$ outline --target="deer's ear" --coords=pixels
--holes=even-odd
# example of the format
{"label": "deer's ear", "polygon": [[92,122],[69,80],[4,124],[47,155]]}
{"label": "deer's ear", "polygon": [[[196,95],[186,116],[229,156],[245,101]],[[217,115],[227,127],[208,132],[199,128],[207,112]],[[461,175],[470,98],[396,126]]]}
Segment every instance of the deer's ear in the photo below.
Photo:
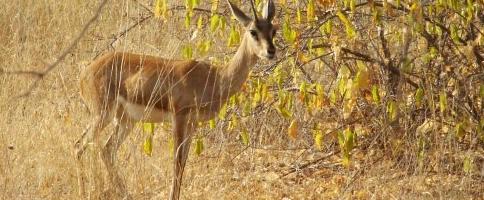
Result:
{"label": "deer's ear", "polygon": [[251,18],[246,15],[235,5],[232,2],[228,1],[230,9],[231,9],[233,15],[243,26],[247,27],[250,23],[252,20]]}
{"label": "deer's ear", "polygon": [[266,19],[267,21],[271,22],[273,19],[275,15],[275,6],[273,0],[267,0],[267,1],[262,11],[262,17]]}

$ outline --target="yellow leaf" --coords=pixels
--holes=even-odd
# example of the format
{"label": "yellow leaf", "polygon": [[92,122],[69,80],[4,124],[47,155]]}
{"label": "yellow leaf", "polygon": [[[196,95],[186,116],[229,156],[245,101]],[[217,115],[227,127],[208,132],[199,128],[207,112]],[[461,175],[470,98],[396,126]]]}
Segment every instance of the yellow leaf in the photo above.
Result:
{"label": "yellow leaf", "polygon": [[293,139],[297,139],[298,133],[298,124],[297,120],[294,119],[290,124],[290,126],[288,128],[288,133],[289,137]]}
{"label": "yellow leaf", "polygon": [[299,97],[300,101],[304,103],[306,99],[307,90],[307,86],[305,82],[302,82],[299,89]]}

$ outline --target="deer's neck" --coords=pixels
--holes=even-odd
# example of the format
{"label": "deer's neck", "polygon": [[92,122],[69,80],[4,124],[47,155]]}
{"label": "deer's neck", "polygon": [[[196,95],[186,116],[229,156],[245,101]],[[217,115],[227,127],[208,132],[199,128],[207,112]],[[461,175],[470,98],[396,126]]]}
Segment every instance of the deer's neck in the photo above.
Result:
{"label": "deer's neck", "polygon": [[229,62],[227,66],[220,71],[220,74],[222,82],[222,89],[224,94],[228,96],[232,96],[239,91],[244,83],[247,79],[249,74],[250,68],[257,62],[258,58],[254,52],[252,52],[248,45],[246,37],[244,37],[237,51],[234,56]]}

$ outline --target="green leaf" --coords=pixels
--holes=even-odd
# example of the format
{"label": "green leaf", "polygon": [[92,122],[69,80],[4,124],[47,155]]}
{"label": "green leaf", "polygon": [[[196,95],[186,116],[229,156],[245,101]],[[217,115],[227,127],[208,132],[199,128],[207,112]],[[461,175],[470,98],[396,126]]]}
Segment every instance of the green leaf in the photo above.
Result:
{"label": "green leaf", "polygon": [[250,115],[252,108],[252,106],[251,101],[242,101],[244,102],[243,104],[243,108],[242,112],[244,116],[246,116]]}
{"label": "green leaf", "polygon": [[157,18],[161,17],[165,19],[166,19],[167,7],[167,5],[166,0],[156,0],[154,12],[156,18],[157,16]]}
{"label": "green leaf", "polygon": [[212,45],[212,44],[210,40],[205,40],[207,41],[200,41],[197,46],[197,49],[200,55],[204,55],[207,54],[210,49]]}
{"label": "green leaf", "polygon": [[287,43],[293,44],[296,40],[297,36],[297,32],[291,28],[289,19],[286,18],[286,19],[283,24],[282,30],[283,32],[283,36]]}
{"label": "green leaf", "polygon": [[185,4],[187,11],[192,12],[194,7],[196,7],[198,5],[199,1],[200,0],[185,0]]}
{"label": "green leaf", "polygon": [[339,131],[338,134],[338,143],[340,147],[340,148],[343,152],[345,149],[345,137],[343,133],[344,132]]}
{"label": "green leaf", "polygon": [[395,101],[389,101],[387,105],[387,113],[389,117],[390,121],[395,121],[397,117],[398,114],[398,110],[397,105]]}
{"label": "green leaf", "polygon": [[353,150],[355,144],[354,141],[355,141],[354,134],[348,127],[344,132],[343,135],[344,133],[345,139],[345,148],[349,153],[352,149]]}
{"label": "green leaf", "polygon": [[203,140],[202,138],[198,138],[196,141],[195,153],[199,156],[202,152],[204,149],[204,145]]}
{"label": "green leaf", "polygon": [[185,26],[187,29],[189,28],[191,23],[191,19],[192,15],[190,11],[187,11],[185,17],[185,22],[184,20]]}
{"label": "green leaf", "polygon": [[290,111],[289,111],[284,107],[279,107],[275,109],[279,112],[279,114],[285,118],[289,119],[290,117],[291,119],[292,115]]}
{"label": "green leaf", "polygon": [[309,0],[307,4],[307,12],[306,10],[307,17],[307,21],[309,22],[314,20],[315,16],[315,9],[314,2],[313,0]]}
{"label": "green leaf", "polygon": [[215,32],[219,26],[220,24],[220,19],[219,15],[216,14],[212,15],[212,16],[210,20],[210,28],[211,32]]}
{"label": "green leaf", "polygon": [[228,105],[224,104],[219,111],[218,115],[219,119],[224,120],[225,120],[225,119],[227,112],[227,106]]}
{"label": "green leaf", "polygon": [[324,26],[321,26],[319,30],[320,30],[321,34],[331,35],[332,29],[332,22],[333,21],[329,20],[322,25]]}
{"label": "green leaf", "polygon": [[420,86],[415,93],[415,103],[417,107],[420,107],[422,104],[424,95],[424,91],[422,87],[421,89]]}
{"label": "green leaf", "polygon": [[211,119],[210,121],[209,119],[209,128],[211,129],[215,129],[216,125],[215,119]]}
{"label": "green leaf", "polygon": [[439,96],[439,100],[440,108],[441,113],[445,113],[445,112],[447,108],[447,96],[445,92],[440,92]]}
{"label": "green leaf", "polygon": [[336,104],[338,100],[338,96],[336,92],[336,89],[334,89],[330,91],[330,95],[329,98],[330,102],[332,105]]}
{"label": "green leaf", "polygon": [[354,86],[355,90],[369,89],[370,82],[368,69],[364,63],[360,61],[357,61],[358,69],[358,71],[354,79]]}
{"label": "green leaf", "polygon": [[372,99],[375,104],[379,105],[380,103],[380,98],[378,86],[374,85],[372,87]]}
{"label": "green leaf", "polygon": [[151,157],[152,156],[153,144],[152,146],[153,140],[153,136],[151,133],[145,140],[143,144],[143,148],[144,152],[146,155]]}
{"label": "green leaf", "polygon": [[203,17],[199,16],[201,17],[198,17],[197,24],[197,29],[200,30],[203,28]]}
{"label": "green leaf", "polygon": [[318,132],[317,130],[314,136],[314,143],[318,150],[322,150],[323,148],[323,139],[324,137],[321,131],[318,130]]}
{"label": "green leaf", "polygon": [[245,129],[240,133],[241,139],[243,144],[247,146],[249,145],[250,137],[250,136],[246,130]]}
{"label": "green leaf", "polygon": [[462,122],[461,122],[457,124],[455,128],[455,134],[458,138],[462,138],[465,134],[464,126]]}
{"label": "green leaf", "polygon": [[343,152],[342,165],[346,167],[349,167],[350,165],[350,156],[349,152]]}
{"label": "green leaf", "polygon": [[152,133],[154,133],[155,125],[154,123],[143,123],[143,131],[146,133],[154,134]]}
{"label": "green leaf", "polygon": [[231,119],[229,122],[228,129],[229,131],[234,130],[239,126],[238,120],[235,114],[233,113],[232,112]]}
{"label": "green leaf", "polygon": [[467,155],[464,159],[463,164],[463,169],[465,173],[470,173],[472,171],[473,167],[472,161],[470,157],[468,156]]}
{"label": "green leaf", "polygon": [[337,15],[340,20],[342,21],[345,26],[346,32],[347,37],[350,39],[354,39],[356,35],[356,33],[355,29],[353,25],[348,19],[345,14],[344,14],[340,11],[338,11],[336,15]]}
{"label": "green leaf", "polygon": [[188,45],[184,47],[183,46],[182,51],[183,57],[186,59],[192,59],[193,55],[193,48],[189,45]]}
{"label": "green leaf", "polygon": [[235,26],[231,26],[230,29],[228,44],[229,47],[232,47],[238,45],[240,42],[240,33],[236,30]]}
{"label": "green leaf", "polygon": [[352,13],[355,13],[356,7],[356,0],[350,0],[349,4],[350,2],[350,9]]}

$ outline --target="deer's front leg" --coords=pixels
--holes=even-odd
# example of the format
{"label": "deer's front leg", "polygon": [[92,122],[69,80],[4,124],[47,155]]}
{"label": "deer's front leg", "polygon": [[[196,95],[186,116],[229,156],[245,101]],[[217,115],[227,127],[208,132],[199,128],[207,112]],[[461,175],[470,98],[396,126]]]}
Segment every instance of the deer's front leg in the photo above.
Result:
{"label": "deer's front leg", "polygon": [[195,129],[195,121],[192,121],[189,114],[175,114],[173,118],[173,123],[174,145],[175,148],[174,153],[174,173],[171,191],[170,198],[172,200],[178,200],[180,195],[180,189],[182,181],[184,168],[188,157],[188,153],[190,148],[191,140],[192,135]]}

